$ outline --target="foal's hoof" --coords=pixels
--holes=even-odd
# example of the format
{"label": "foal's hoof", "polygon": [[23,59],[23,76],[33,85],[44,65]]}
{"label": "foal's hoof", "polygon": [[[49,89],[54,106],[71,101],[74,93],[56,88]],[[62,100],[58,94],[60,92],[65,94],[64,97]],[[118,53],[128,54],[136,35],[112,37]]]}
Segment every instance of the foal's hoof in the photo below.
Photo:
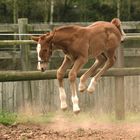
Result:
{"label": "foal's hoof", "polygon": [[67,107],[63,108],[61,108],[62,111],[66,111],[67,109]]}
{"label": "foal's hoof", "polygon": [[77,116],[80,112],[80,108],[79,110],[75,110],[74,112]]}
{"label": "foal's hoof", "polygon": [[85,88],[83,89],[78,89],[78,91],[82,93],[83,92],[87,89]]}
{"label": "foal's hoof", "polygon": [[82,84],[79,84],[78,91],[80,92],[84,92],[86,89],[87,88],[86,85]]}
{"label": "foal's hoof", "polygon": [[67,104],[65,103],[61,103],[61,110],[66,111],[67,109]]}
{"label": "foal's hoof", "polygon": [[87,89],[87,92],[91,94],[92,93],[96,90],[95,89],[96,81],[94,77],[91,79],[91,81]]}
{"label": "foal's hoof", "polygon": [[78,114],[80,111],[80,109],[78,105],[75,105],[73,108],[73,112],[76,114]]}
{"label": "foal's hoof", "polygon": [[95,88],[93,87],[91,87],[87,89],[87,91],[90,95],[91,94],[95,92]]}

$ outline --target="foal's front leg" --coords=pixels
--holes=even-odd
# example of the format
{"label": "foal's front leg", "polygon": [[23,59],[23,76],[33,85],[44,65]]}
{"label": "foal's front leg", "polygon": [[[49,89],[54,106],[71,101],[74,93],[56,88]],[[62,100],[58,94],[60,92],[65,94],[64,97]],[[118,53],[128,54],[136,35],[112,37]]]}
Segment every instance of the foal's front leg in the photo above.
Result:
{"label": "foal's front leg", "polygon": [[80,112],[79,103],[78,105],[79,100],[77,94],[77,89],[76,82],[77,74],[82,66],[85,64],[86,60],[84,57],[81,57],[79,58],[75,61],[73,66],[70,72],[69,73],[70,86],[72,94],[72,98],[73,108],[73,112],[75,113],[79,113]]}
{"label": "foal's front leg", "polygon": [[67,108],[66,98],[66,94],[64,89],[63,78],[65,73],[67,69],[71,64],[71,60],[66,56],[65,56],[62,64],[58,70],[57,71],[57,77],[59,85],[59,93],[61,104],[61,108],[62,110],[66,110]]}

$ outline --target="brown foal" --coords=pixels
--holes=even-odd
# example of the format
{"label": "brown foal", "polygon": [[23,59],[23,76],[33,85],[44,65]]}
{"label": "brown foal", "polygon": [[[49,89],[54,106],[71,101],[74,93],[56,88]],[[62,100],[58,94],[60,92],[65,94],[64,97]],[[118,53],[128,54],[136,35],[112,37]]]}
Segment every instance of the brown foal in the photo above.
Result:
{"label": "brown foal", "polygon": [[[68,76],[70,82],[70,86],[72,94],[73,111],[77,114],[80,110],[78,103],[78,99],[76,87],[76,82],[77,74],[82,67],[88,60],[89,56],[91,58],[95,58],[95,62],[91,68],[85,73],[81,76],[79,85],[78,90],[81,92],[87,90],[88,93],[93,93],[95,90],[95,86],[97,82],[100,78],[102,74],[103,74],[111,67],[112,67],[116,59],[115,54],[115,52],[116,48],[120,46],[121,41],[125,40],[124,39],[124,35],[125,35],[122,29],[121,28],[121,23],[119,19],[115,18],[110,22],[98,21],[86,27],[76,26],[77,25],[70,26],[66,26],[60,27],[56,29],[49,33],[42,35],[38,37],[32,37],[32,39],[36,41],[38,44],[37,43],[38,65],[38,69],[42,71],[46,71],[48,61],[54,50],[59,49],[63,51],[65,55],[63,63],[57,71],[57,77],[59,84],[59,88],[61,104],[61,109],[65,110],[67,107],[66,98],[66,94],[64,89],[63,80],[64,75],[69,66],[72,66]],[[88,87],[87,88],[86,83],[87,79],[92,75],[93,77]],[[98,69],[101,68],[100,70]]]}

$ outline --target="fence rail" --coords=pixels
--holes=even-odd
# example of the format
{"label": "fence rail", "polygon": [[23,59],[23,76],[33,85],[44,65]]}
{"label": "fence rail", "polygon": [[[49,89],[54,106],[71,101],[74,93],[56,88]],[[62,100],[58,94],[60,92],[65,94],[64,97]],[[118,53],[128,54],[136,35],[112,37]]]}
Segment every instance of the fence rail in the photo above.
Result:
{"label": "fence rail", "polygon": [[30,40],[0,40],[0,45],[22,45],[31,44],[35,44],[37,42]]}
{"label": "fence rail", "polygon": [[[0,72],[0,109],[6,111],[4,110],[11,111],[20,111],[20,108],[23,112],[23,108],[29,109],[29,106],[25,106],[30,104],[33,108],[38,109],[42,112],[46,112],[56,110],[58,110],[60,105],[58,89],[58,85],[55,79],[56,79],[56,70],[47,70],[46,72],[32,71],[12,71]],[[92,110],[97,110],[97,113],[101,111],[106,113],[113,112],[119,112],[119,114],[116,113],[116,119],[124,119],[125,115],[124,116],[125,111],[138,111],[140,110],[139,90],[140,88],[139,84],[140,80],[140,67],[138,68],[112,68],[106,72],[98,83],[96,89],[95,94],[90,95],[86,94],[77,94],[80,98],[80,103],[81,109],[86,111],[89,107]],[[68,80],[64,80],[65,87],[66,93],[70,93],[69,83]],[[117,78],[122,78],[123,76],[124,80],[122,86],[118,86]],[[71,94],[67,94],[68,98],[67,97],[69,106],[71,106]],[[79,78],[87,69],[83,69],[77,74]],[[66,79],[68,75],[68,70],[65,77]],[[122,100],[123,93],[125,99]],[[20,82],[13,82],[15,81],[22,81]],[[125,110],[124,109],[124,103],[125,105]],[[116,107],[118,104],[119,108]],[[119,90],[119,95],[118,93]]]}
{"label": "fence rail", "polygon": [[[0,82],[17,81],[21,81],[38,80],[45,80],[56,79],[56,70],[47,70],[46,72],[32,71],[12,71],[0,72]],[[140,68],[138,67],[136,68],[112,68],[106,72],[103,76],[107,76],[108,77],[113,76],[117,77],[115,76],[133,76],[140,75]],[[88,70],[86,69],[82,69],[78,74],[77,76],[79,77]],[[68,74],[69,70],[68,70],[65,75],[64,78],[68,78]]]}
{"label": "fence rail", "polygon": [[[0,45],[19,45],[32,44],[36,44],[36,42],[32,40],[0,40]],[[133,35],[129,36],[131,35],[129,35],[125,37],[125,40],[140,40],[140,35],[131,36]],[[13,35],[14,35],[14,34],[13,33]]]}
{"label": "fence rail", "polygon": [[[48,30],[53,29],[55,27],[73,24],[76,25],[81,25],[86,26],[91,24],[94,22],[76,22],[66,23],[62,22],[64,23],[60,23],[46,24],[42,23],[34,24],[27,24],[27,28],[29,32],[44,32]],[[3,33],[7,32],[7,33],[11,32],[15,32],[17,33],[18,31],[19,23],[17,24],[0,24],[0,31],[1,33],[5,32]],[[130,22],[122,22],[122,25],[123,29],[128,30],[140,30],[140,21],[130,21],[132,22],[128,21]]]}

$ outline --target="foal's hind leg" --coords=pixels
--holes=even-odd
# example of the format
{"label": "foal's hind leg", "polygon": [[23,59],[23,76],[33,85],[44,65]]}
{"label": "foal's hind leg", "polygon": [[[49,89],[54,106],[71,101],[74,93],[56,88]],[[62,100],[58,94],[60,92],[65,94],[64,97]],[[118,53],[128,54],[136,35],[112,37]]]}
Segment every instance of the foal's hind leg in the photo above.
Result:
{"label": "foal's hind leg", "polygon": [[82,91],[86,90],[87,86],[86,88],[86,82],[88,78],[92,75],[96,74],[98,69],[98,67],[99,69],[101,65],[102,66],[106,60],[106,58],[104,54],[99,55],[96,59],[95,62],[90,69],[81,76],[78,90],[81,92],[84,92]]}
{"label": "foal's hind leg", "polygon": [[101,70],[92,78],[90,83],[87,89],[87,90],[89,93],[93,93],[95,90],[95,86],[96,82],[100,79],[101,75],[103,75],[107,70],[108,69],[113,66],[114,62],[115,62],[116,58],[114,55],[114,51],[116,50],[110,50],[107,54],[107,60],[105,64]]}
{"label": "foal's hind leg", "polygon": [[61,107],[62,110],[66,110],[67,108],[66,98],[66,94],[64,89],[63,78],[65,73],[67,69],[71,64],[71,60],[66,56],[65,55],[62,65],[60,67],[57,71],[57,77],[59,84],[59,91],[60,95]]}

